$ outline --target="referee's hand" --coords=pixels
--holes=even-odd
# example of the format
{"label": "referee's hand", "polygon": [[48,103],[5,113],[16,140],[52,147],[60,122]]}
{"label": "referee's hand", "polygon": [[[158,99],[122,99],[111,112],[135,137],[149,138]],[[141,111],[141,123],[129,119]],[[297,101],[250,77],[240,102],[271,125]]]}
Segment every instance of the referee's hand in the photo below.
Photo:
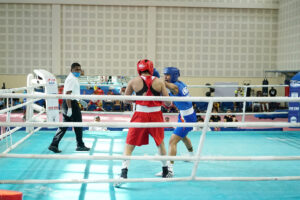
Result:
{"label": "referee's hand", "polygon": [[67,116],[70,117],[72,116],[72,108],[68,108],[67,112]]}

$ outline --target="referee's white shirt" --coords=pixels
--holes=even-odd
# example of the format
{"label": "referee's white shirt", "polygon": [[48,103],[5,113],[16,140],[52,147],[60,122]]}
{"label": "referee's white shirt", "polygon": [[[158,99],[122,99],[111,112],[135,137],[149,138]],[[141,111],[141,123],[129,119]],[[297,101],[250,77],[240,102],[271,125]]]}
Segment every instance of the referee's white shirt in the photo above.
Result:
{"label": "referee's white shirt", "polygon": [[66,94],[67,91],[72,91],[71,95],[80,95],[80,84],[78,78],[73,75],[73,73],[70,73],[67,77],[64,84],[64,89],[63,94]]}

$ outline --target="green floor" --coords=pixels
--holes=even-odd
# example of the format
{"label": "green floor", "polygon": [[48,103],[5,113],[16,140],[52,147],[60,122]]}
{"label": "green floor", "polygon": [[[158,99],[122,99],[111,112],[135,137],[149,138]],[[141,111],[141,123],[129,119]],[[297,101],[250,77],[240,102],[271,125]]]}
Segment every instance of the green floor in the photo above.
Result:
{"label": "green floor", "polygon": [[[209,181],[199,182],[191,181],[189,182],[129,183],[118,189],[107,183],[73,184],[0,184],[0,189],[16,190],[23,192],[23,200],[99,200],[126,200],[131,199],[135,200],[156,199],[162,200],[167,199],[178,200],[191,199],[232,200],[273,199],[300,199],[300,181]],[[49,179],[65,179],[76,178],[81,179],[116,178],[120,172],[121,166],[121,161],[90,161],[68,160],[24,159],[0,158],[0,180]],[[208,132],[203,151],[203,155],[208,156],[300,156],[300,132]],[[241,176],[245,177],[260,176],[300,176],[300,161],[213,161],[209,162],[200,162],[196,176],[211,177],[236,177]],[[84,133],[84,140],[87,146],[93,147],[90,153],[79,153],[75,151],[75,136],[73,132],[67,132],[60,145],[63,154],[84,155],[117,155],[122,154],[126,136],[126,132]],[[41,131],[36,133],[10,153],[35,154],[53,154],[47,150],[55,131]],[[159,161],[132,161],[129,170],[129,178],[155,178],[154,174],[162,169]],[[193,164],[179,161],[175,163],[175,177],[190,176]],[[150,145],[134,149],[134,155],[154,155],[158,153],[152,138],[150,139]],[[195,150],[199,144],[200,132],[193,132],[189,134]],[[13,135],[13,142],[24,136],[26,132],[20,131]],[[178,147],[178,155],[188,153],[181,143]],[[0,144],[0,152],[4,151],[6,147],[5,139]],[[165,144],[167,144],[170,137],[170,132],[166,132]]]}

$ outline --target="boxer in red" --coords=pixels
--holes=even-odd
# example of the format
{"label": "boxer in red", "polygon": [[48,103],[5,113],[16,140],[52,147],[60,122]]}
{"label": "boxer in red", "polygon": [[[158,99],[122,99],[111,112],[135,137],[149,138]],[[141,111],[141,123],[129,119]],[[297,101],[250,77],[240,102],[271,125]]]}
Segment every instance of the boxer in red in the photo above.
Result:
{"label": "boxer in red", "polygon": [[[137,64],[137,71],[139,76],[134,78],[129,82],[125,91],[125,95],[132,95],[133,91],[137,96],[169,96],[164,82],[152,75],[154,70],[152,61],[146,59],[144,60],[140,60]],[[147,145],[149,142],[149,133],[153,138],[158,148],[160,155],[166,155],[165,145],[163,140],[164,138],[164,128],[129,128],[125,146],[124,155],[128,156],[132,155],[133,150],[137,146]],[[160,101],[136,101],[136,109],[132,117],[131,122],[138,122],[142,123],[155,122],[164,122],[163,117],[161,110],[162,102]],[[129,164],[129,160],[123,160],[121,174],[120,178],[126,179],[128,171]],[[162,161],[162,166],[163,172],[162,177],[167,178],[168,176],[168,172],[167,161]],[[120,187],[121,183],[116,183],[114,187]],[[171,105],[171,102],[164,102],[167,106]],[[126,101],[127,104],[131,101]]]}

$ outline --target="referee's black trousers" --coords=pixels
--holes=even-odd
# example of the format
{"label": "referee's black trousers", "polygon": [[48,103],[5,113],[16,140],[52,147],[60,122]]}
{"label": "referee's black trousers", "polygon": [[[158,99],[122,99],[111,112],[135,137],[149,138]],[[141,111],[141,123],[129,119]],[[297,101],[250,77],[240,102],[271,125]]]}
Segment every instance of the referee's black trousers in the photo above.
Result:
{"label": "referee's black trousers", "polygon": [[[71,103],[72,109],[72,113],[71,117],[66,116],[68,108],[67,105],[66,100],[63,100],[62,106],[63,114],[63,122],[82,122],[82,117],[81,110],[78,104],[77,100],[72,100]],[[51,144],[51,146],[54,146],[58,147],[59,143],[65,134],[68,128],[69,127],[59,127],[55,135]],[[82,131],[82,127],[74,127],[76,138],[77,143],[77,147],[83,147],[84,145],[82,138],[83,133]]]}

